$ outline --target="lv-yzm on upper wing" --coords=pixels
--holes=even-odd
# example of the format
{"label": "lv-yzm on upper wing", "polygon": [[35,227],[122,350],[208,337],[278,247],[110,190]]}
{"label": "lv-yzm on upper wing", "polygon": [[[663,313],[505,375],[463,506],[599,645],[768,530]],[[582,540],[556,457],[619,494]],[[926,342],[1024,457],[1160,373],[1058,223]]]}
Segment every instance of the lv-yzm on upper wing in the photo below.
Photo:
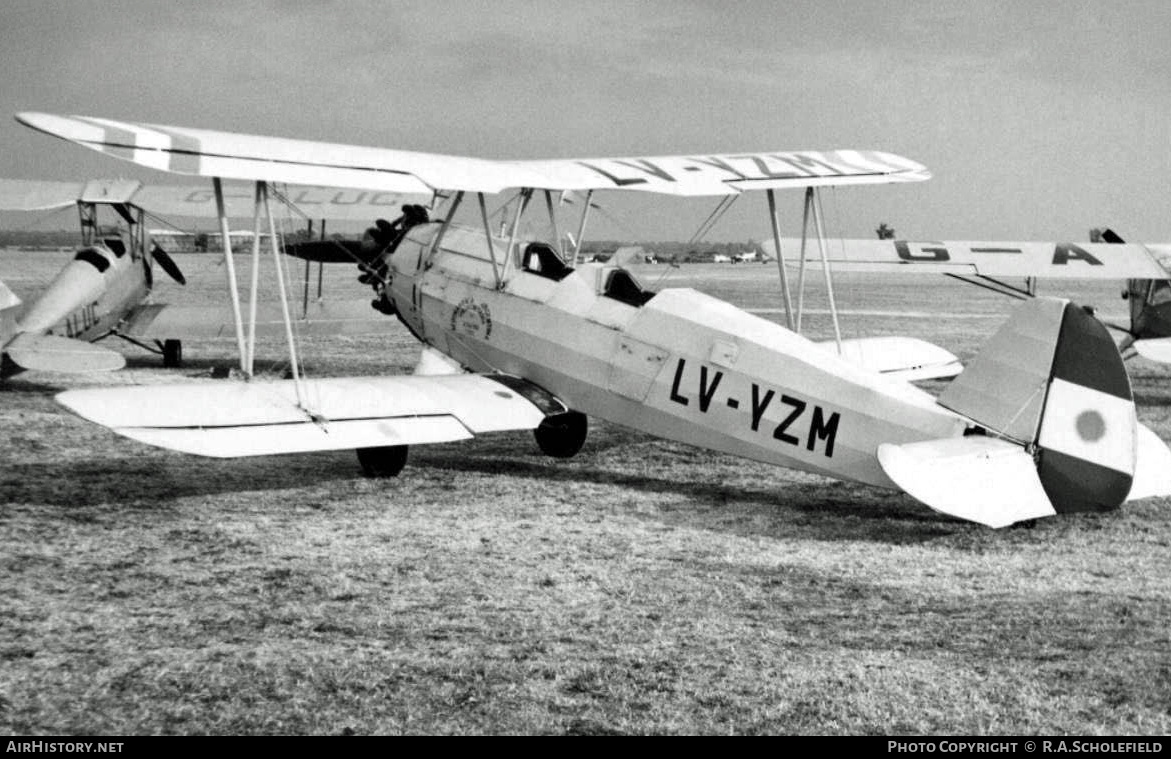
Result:
{"label": "lv-yzm on upper wing", "polygon": [[496,193],[512,186],[551,190],[632,190],[683,196],[730,195],[746,190],[919,181],[931,176],[921,164],[890,153],[857,150],[699,154],[677,156],[506,161],[261,136],[73,116],[30,113],[18,114],[18,121],[34,129],[143,166],[179,174],[423,194],[443,190]]}

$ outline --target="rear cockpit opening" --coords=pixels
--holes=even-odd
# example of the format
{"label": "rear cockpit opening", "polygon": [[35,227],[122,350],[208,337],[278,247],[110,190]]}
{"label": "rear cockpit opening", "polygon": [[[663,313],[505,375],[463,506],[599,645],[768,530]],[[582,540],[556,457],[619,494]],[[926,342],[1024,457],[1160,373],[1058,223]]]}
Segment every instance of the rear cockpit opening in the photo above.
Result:
{"label": "rear cockpit opening", "polygon": [[643,288],[633,274],[625,269],[617,268],[608,274],[603,290],[603,295],[635,307],[642,307],[658,293],[654,291]]}

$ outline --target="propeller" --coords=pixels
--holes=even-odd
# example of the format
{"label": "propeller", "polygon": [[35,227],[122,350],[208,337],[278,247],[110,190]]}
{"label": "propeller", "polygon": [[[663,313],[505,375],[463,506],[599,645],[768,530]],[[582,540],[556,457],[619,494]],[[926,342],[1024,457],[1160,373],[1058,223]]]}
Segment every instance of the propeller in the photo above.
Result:
{"label": "propeller", "polygon": [[369,261],[376,257],[392,243],[398,235],[401,224],[396,227],[385,219],[379,218],[372,227],[366,229],[361,241],[361,253],[364,261]]}
{"label": "propeller", "polygon": [[186,279],[177,265],[167,252],[156,243],[154,243],[151,252],[152,257],[167,274],[174,280],[181,285],[186,285]]}
{"label": "propeller", "polygon": [[429,215],[427,209],[421,205],[403,205],[403,214],[392,223],[379,217],[373,226],[366,229],[360,244],[362,263],[358,266],[363,272],[358,278],[360,282],[371,285],[377,290],[385,278],[387,266],[384,256],[393,251],[405,236],[408,230],[417,224],[429,222]]}

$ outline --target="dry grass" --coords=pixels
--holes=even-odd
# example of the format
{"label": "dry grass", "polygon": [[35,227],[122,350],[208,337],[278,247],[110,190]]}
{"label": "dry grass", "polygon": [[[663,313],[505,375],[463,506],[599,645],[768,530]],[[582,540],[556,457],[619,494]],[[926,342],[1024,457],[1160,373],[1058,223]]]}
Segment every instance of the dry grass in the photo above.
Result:
{"label": "dry grass", "polygon": [[[52,391],[86,383],[66,376],[25,374],[0,387],[0,453],[0,733],[242,733],[1167,733],[1171,728],[1171,568],[1171,517],[1166,500],[1145,501],[1113,514],[1042,520],[1035,528],[995,531],[941,517],[903,496],[758,465],[596,423],[584,453],[565,463],[543,458],[527,435],[502,435],[460,444],[415,448],[405,475],[388,483],[363,479],[349,452],[212,462],[137,445],[75,418],[51,402]],[[995,313],[1008,302],[939,283],[856,279],[843,286],[842,308]],[[306,346],[316,373],[403,371],[414,359],[412,344],[396,324],[390,334]],[[997,326],[995,319],[852,317],[872,334],[900,332],[933,339],[966,356]],[[1131,365],[1143,420],[1171,439],[1171,371],[1138,360]],[[774,288],[751,280],[761,269],[736,267],[737,280],[705,277],[704,287],[749,306],[778,306]],[[231,343],[187,343],[188,375],[229,360]],[[220,279],[206,257],[179,259],[193,277],[212,275],[211,284],[175,298],[209,299]],[[175,380],[149,356],[108,382]],[[1114,286],[1089,292],[1119,312]],[[348,287],[348,271],[330,276],[339,291]],[[0,257],[7,282],[16,257]],[[36,282],[12,280],[22,295]],[[52,272],[49,260],[23,263]]]}

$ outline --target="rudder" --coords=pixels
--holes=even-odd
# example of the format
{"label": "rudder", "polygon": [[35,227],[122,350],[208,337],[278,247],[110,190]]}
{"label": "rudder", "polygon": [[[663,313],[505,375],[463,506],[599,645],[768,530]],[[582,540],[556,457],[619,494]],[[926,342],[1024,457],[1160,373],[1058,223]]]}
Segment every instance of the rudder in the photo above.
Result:
{"label": "rudder", "polygon": [[939,400],[941,404],[976,421],[993,432],[1021,443],[1033,456],[1042,486],[1056,513],[1117,509],[1126,499],[1134,479],[1137,454],[1137,421],[1130,384],[1122,358],[1104,325],[1079,306],[1065,300],[1038,298],[1023,305]]}

